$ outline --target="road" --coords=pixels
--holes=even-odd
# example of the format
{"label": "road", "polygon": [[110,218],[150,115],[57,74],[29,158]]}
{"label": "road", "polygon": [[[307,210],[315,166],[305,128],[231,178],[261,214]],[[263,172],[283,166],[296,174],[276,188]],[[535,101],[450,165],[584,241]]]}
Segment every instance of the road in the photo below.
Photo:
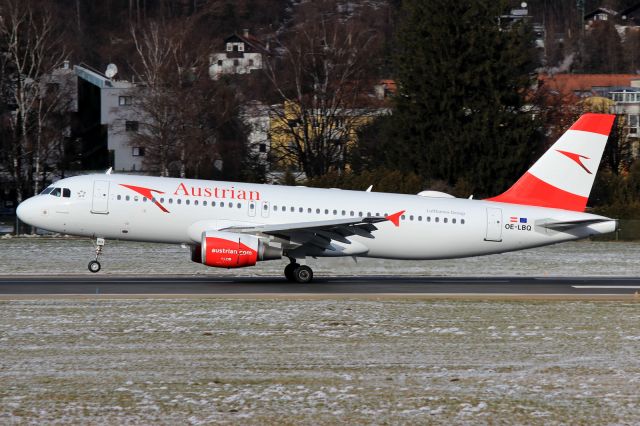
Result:
{"label": "road", "polygon": [[439,294],[526,295],[632,295],[640,291],[640,277],[426,277],[401,277],[379,276],[344,277],[322,277],[315,279],[313,283],[304,285],[286,282],[282,277],[259,277],[249,278],[190,276],[95,276],[80,275],[43,277],[29,276],[0,276],[0,296],[15,295],[85,295],[132,294],[193,295],[289,294],[414,294],[435,295]]}

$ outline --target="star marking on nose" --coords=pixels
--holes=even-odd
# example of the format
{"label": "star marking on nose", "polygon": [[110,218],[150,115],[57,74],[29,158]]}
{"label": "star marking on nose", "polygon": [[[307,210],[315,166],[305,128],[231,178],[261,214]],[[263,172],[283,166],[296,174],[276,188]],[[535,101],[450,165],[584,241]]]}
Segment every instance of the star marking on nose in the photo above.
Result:
{"label": "star marking on nose", "polygon": [[79,190],[81,191],[78,191],[78,198],[84,198],[86,194],[87,193],[83,190]]}

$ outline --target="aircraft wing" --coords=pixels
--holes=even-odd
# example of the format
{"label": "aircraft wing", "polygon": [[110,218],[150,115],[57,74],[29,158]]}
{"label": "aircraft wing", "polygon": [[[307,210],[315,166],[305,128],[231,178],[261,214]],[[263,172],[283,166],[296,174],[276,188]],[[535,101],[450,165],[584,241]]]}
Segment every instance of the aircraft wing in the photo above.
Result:
{"label": "aircraft wing", "polygon": [[378,228],[374,224],[390,220],[395,223],[395,217],[355,217],[351,218],[306,222],[275,224],[252,226],[233,226],[221,229],[221,231],[255,234],[264,234],[273,236],[289,242],[294,246],[308,245],[323,250],[335,250],[331,243],[335,241],[348,245],[353,244],[347,237],[356,235],[366,238],[375,238],[373,234]]}

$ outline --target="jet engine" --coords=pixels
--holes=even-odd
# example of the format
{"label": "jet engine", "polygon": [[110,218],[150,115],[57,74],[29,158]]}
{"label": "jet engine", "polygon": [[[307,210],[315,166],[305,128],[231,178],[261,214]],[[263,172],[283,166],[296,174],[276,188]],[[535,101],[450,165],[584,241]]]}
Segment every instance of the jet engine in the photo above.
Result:
{"label": "jet engine", "polygon": [[255,265],[259,261],[279,259],[282,257],[282,248],[271,246],[263,240],[255,236],[221,231],[207,231],[202,234],[201,245],[192,248],[191,259],[195,262],[204,264],[211,267],[230,268],[237,268]]}

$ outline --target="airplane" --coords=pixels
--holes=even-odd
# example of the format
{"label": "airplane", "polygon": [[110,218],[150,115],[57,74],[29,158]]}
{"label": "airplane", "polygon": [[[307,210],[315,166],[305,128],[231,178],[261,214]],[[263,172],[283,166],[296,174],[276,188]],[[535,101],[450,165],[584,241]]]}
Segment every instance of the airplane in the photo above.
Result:
{"label": "airplane", "polygon": [[584,212],[591,189],[615,116],[608,114],[584,114],[574,123],[510,189],[500,195],[484,200],[457,198],[442,192],[426,191],[413,195],[332,189],[297,187],[119,174],[92,174],[62,179],[20,204],[16,211],[20,220],[37,228],[95,239],[95,256],[87,267],[94,273],[102,269],[99,261],[106,239],[183,244],[190,246],[192,261],[211,267],[236,268],[253,266],[262,261],[289,258],[284,274],[289,281],[306,284],[314,278],[309,265],[297,263],[309,257],[361,257],[422,260],[459,258],[507,252],[585,238],[615,231],[618,220]]}

